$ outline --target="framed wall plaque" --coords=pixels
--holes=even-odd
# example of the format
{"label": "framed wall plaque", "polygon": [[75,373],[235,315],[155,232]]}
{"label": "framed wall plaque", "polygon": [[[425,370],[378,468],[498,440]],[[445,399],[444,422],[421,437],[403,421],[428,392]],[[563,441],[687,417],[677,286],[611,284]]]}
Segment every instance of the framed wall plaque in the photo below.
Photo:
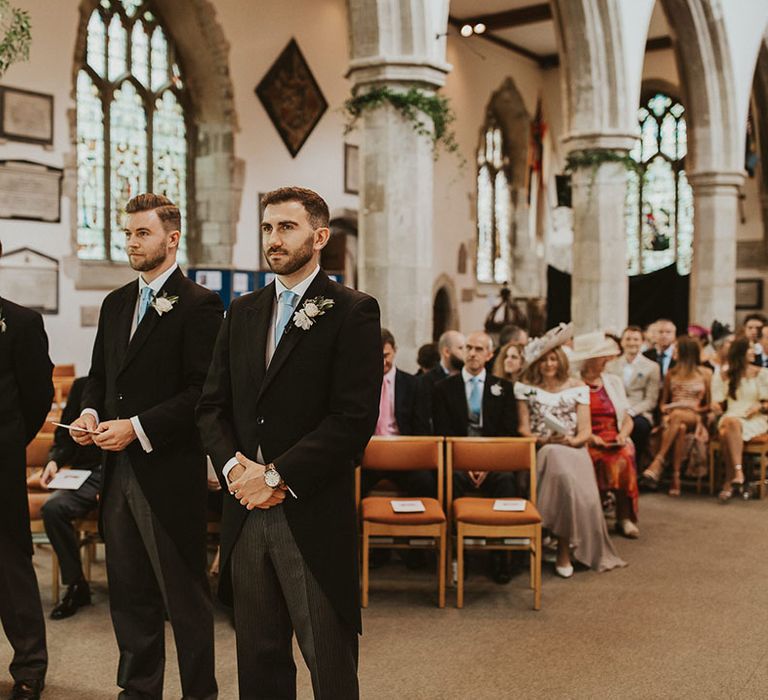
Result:
{"label": "framed wall plaque", "polygon": [[749,310],[762,310],[763,306],[763,279],[759,278],[744,279],[736,280],[735,294],[736,298],[736,309]]}
{"label": "framed wall plaque", "polygon": [[6,86],[0,86],[0,137],[11,140],[46,145],[53,145],[53,95],[39,93]]}
{"label": "framed wall plaque", "polygon": [[359,194],[359,146],[344,143],[344,192],[350,194]]}
{"label": "framed wall plaque", "polygon": [[6,252],[0,259],[0,296],[44,314],[57,314],[59,303],[59,260],[27,247]]}
{"label": "framed wall plaque", "polygon": [[56,223],[61,220],[60,206],[61,198],[61,186],[63,171],[46,165],[22,160],[0,160],[0,219],[21,219]]}

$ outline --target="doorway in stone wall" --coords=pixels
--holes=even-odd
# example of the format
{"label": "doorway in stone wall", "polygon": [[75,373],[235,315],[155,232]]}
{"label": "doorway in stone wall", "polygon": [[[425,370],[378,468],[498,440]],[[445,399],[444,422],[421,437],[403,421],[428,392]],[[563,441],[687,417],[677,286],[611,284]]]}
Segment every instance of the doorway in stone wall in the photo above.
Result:
{"label": "doorway in stone wall", "polygon": [[433,305],[433,328],[432,339],[436,342],[445,331],[449,330],[453,315],[452,304],[450,295],[448,291],[445,287],[441,287],[436,293]]}

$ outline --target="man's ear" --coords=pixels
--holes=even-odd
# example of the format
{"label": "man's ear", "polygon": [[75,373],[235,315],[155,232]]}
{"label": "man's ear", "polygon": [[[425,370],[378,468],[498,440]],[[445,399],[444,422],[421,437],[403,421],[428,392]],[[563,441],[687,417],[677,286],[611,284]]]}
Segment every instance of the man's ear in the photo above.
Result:
{"label": "man's ear", "polygon": [[315,240],[314,245],[314,250],[321,250],[326,247],[330,239],[330,229],[326,227],[322,227],[314,230],[314,236]]}
{"label": "man's ear", "polygon": [[181,234],[179,230],[174,230],[169,233],[169,243],[170,243],[177,248],[179,247]]}

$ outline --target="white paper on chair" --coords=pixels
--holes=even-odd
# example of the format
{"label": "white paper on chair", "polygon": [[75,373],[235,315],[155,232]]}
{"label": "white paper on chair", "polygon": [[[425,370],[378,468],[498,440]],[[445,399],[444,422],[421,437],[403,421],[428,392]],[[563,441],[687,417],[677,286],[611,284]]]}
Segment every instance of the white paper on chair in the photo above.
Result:
{"label": "white paper on chair", "polygon": [[550,415],[544,413],[543,421],[546,427],[551,431],[556,434],[561,435],[566,435],[568,432],[568,427],[560,422]]}
{"label": "white paper on chair", "polygon": [[526,501],[523,499],[497,499],[494,503],[493,510],[497,511],[514,512],[525,512]]}
{"label": "white paper on chair", "polygon": [[393,500],[390,501],[392,509],[396,513],[412,513],[425,512],[425,506],[421,500]]}
{"label": "white paper on chair", "polygon": [[93,472],[89,470],[71,469],[65,469],[59,471],[54,477],[48,485],[48,489],[56,489],[77,490],[84,484]]}

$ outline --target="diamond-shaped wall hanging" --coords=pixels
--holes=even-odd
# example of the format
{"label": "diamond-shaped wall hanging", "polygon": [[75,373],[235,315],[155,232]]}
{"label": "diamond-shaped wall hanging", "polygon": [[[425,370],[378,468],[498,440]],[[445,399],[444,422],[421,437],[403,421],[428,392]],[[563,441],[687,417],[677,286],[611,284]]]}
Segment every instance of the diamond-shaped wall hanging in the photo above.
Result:
{"label": "diamond-shaped wall hanging", "polygon": [[286,47],[257,86],[255,91],[291,155],[295,157],[328,107],[327,103],[295,39],[291,39]]}

